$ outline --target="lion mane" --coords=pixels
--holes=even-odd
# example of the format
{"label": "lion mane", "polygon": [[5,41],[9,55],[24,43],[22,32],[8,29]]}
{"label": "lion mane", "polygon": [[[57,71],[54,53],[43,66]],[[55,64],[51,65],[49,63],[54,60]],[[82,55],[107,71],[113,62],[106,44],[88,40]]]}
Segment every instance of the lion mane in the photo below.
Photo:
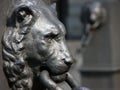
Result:
{"label": "lion mane", "polygon": [[31,69],[26,63],[23,57],[24,50],[24,46],[23,42],[24,40],[24,36],[25,36],[28,29],[27,27],[24,32],[25,33],[22,33],[23,29],[21,31],[19,28],[15,28],[17,27],[13,22],[15,22],[15,21],[14,16],[13,18],[14,14],[11,18],[13,20],[14,20],[12,23],[14,24],[11,25],[10,26],[12,27],[8,27],[7,30],[6,32],[5,30],[2,40],[3,47],[2,52],[4,61],[3,66],[5,72],[9,81],[11,87],[12,84],[13,86],[12,85],[13,90],[17,90],[17,88],[24,88],[22,87],[28,88],[28,90],[33,86],[31,86],[32,84],[32,73]]}
{"label": "lion mane", "polygon": [[[25,44],[24,37],[29,33],[30,25],[26,28],[27,27],[19,27],[21,26],[17,25],[15,15],[16,15],[16,11],[20,9],[18,7],[18,9],[14,11],[10,17],[8,18],[7,23],[7,28],[3,35],[2,40],[2,51],[3,61],[4,59],[3,64],[3,68],[8,80],[9,84],[9,85],[12,89],[13,90],[31,90],[33,83],[33,72],[28,63],[24,60],[23,55],[26,55],[24,49],[24,42]],[[24,0],[26,2],[23,2],[27,4],[30,1],[30,3],[34,4],[34,1],[30,0]],[[14,5],[17,5],[18,6],[22,4],[21,2],[20,3]],[[35,4],[40,4],[38,3],[37,3]],[[19,0],[22,1],[23,1],[23,0]],[[38,2],[37,0],[35,1]],[[18,0],[18,2],[20,1]]]}

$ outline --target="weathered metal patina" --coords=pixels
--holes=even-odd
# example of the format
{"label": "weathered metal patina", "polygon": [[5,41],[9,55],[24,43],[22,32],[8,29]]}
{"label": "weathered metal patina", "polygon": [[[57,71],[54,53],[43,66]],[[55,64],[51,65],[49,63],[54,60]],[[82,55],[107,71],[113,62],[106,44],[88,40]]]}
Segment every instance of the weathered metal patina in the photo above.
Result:
{"label": "weathered metal patina", "polygon": [[40,87],[39,90],[63,90],[56,83],[65,81],[69,84],[72,89],[73,90],[85,90],[85,88],[80,88],[69,73],[69,69],[73,62],[73,61],[66,46],[64,37],[65,35],[65,29],[62,23],[57,19],[55,7],[55,1],[45,0],[13,0],[13,5],[11,5],[11,9],[8,14],[8,18],[7,22],[6,29],[3,35],[2,42],[3,46],[2,47],[3,59],[4,61],[3,68],[9,83],[10,87],[14,90],[33,90],[33,86],[35,82],[34,80],[37,79],[37,83]]}

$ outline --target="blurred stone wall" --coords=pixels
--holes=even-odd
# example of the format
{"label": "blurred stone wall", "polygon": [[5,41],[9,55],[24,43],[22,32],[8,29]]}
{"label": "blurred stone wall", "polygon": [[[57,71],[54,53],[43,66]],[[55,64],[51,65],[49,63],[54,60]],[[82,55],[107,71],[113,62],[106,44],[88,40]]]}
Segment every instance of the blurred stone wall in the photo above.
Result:
{"label": "blurred stone wall", "polygon": [[[82,84],[91,88],[91,90],[120,90],[119,84],[120,82],[120,60],[120,47],[119,49],[120,43],[120,39],[119,41],[120,35],[119,36],[120,32],[120,10],[119,12],[120,6],[120,0],[68,0],[68,4],[69,6],[68,10],[67,25],[66,23],[68,34],[67,32],[69,40],[70,39],[68,42],[69,48],[72,53],[73,57],[76,59],[77,63],[77,64],[74,65],[73,71],[75,70],[79,70],[77,69],[78,67],[80,68],[83,63],[83,65],[81,70],[82,72],[82,81],[79,77],[80,81]],[[106,23],[101,30],[98,31],[94,33],[92,38],[88,46],[83,54],[83,58],[82,55],[78,49],[81,49],[80,41],[80,37],[82,32],[82,25],[80,21],[80,17],[81,7],[86,4],[84,3],[86,2],[88,3],[92,1],[100,1],[106,9],[107,11],[107,19]],[[78,75],[73,73],[74,77],[75,76]],[[76,42],[76,46],[75,44]]]}
{"label": "blurred stone wall", "polygon": [[68,33],[68,38],[73,39],[79,39],[81,35],[81,28],[80,17],[80,13],[81,9],[80,0],[68,0],[68,4],[69,6],[68,11],[67,24],[67,28],[68,32],[67,35]]}
{"label": "blurred stone wall", "polygon": [[[11,0],[1,0],[0,3],[0,39],[1,41],[3,31],[5,30],[6,20],[8,8],[11,2],[9,1]],[[2,55],[1,51],[0,52],[0,90],[10,90],[8,86],[8,85],[7,81],[3,72],[2,63],[3,65],[2,60]],[[0,45],[0,50],[1,50],[1,43]]]}

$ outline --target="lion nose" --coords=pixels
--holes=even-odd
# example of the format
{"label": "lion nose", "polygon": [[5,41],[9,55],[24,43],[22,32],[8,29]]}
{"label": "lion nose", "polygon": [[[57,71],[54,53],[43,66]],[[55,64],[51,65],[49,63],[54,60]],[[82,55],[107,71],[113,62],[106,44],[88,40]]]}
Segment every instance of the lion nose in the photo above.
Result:
{"label": "lion nose", "polygon": [[67,58],[63,58],[65,64],[69,65],[70,67],[73,63],[73,61],[71,57]]}

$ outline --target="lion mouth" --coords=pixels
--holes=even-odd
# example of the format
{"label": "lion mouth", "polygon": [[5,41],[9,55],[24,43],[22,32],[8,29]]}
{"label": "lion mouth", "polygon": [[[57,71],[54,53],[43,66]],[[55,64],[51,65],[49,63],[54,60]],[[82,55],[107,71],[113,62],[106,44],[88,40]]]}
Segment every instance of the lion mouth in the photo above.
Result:
{"label": "lion mouth", "polygon": [[[43,63],[43,67],[44,65],[45,69],[49,70],[47,71],[54,76],[62,75],[69,71],[69,70],[71,66],[71,65],[66,64],[65,62],[66,61],[61,58],[63,56],[58,55],[58,53],[53,50],[53,51],[50,52],[48,56],[47,54],[45,58],[47,59],[43,61],[46,61]],[[59,57],[58,58],[58,56],[59,56]]]}
{"label": "lion mouth", "polygon": [[52,59],[52,61],[47,63],[48,65],[47,66],[50,73],[55,76],[57,75],[61,75],[64,74],[69,71],[70,67],[71,66],[67,66],[63,61],[56,61],[58,60],[54,61]]}

